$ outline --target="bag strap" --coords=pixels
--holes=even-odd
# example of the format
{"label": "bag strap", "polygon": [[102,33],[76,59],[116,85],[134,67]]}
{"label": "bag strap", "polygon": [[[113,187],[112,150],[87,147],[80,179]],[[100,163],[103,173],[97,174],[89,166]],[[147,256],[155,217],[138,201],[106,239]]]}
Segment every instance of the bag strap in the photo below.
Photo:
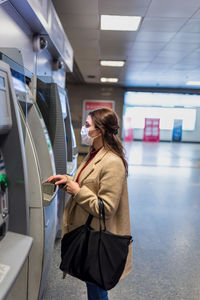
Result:
{"label": "bag strap", "polygon": [[[105,217],[105,211],[103,202],[101,198],[98,198],[99,212],[99,219],[100,231],[102,231],[101,221],[103,220],[104,230],[106,230]],[[90,226],[91,222],[93,218],[93,215],[89,214],[87,221],[86,221],[85,225]]]}
{"label": "bag strap", "polygon": [[104,203],[103,202],[101,198],[98,198],[99,210],[99,218],[100,228],[100,232],[102,229],[101,224],[101,220],[103,220],[104,230],[106,230],[105,215]]}
{"label": "bag strap", "polygon": [[91,222],[93,218],[93,215],[89,214],[88,218],[85,224],[85,225],[90,226]]}

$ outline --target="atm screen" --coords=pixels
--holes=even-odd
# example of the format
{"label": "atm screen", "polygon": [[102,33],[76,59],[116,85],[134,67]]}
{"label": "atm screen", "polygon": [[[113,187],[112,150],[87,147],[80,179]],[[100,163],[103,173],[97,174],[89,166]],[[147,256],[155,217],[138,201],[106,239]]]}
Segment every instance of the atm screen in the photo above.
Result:
{"label": "atm screen", "polygon": [[0,88],[5,88],[5,82],[4,78],[0,76]]}
{"label": "atm screen", "polygon": [[65,94],[64,94],[61,92],[59,92],[59,95],[62,109],[62,113],[66,115],[64,116],[67,116],[66,105],[66,101]]}
{"label": "atm screen", "polygon": [[12,77],[13,81],[14,89],[21,92],[26,93],[27,93],[27,92],[24,82],[23,82],[20,80],[14,77]]}
{"label": "atm screen", "polygon": [[1,101],[0,102],[1,102],[0,117],[4,117],[5,118],[9,117],[8,107],[7,103],[6,92],[5,90],[1,90],[0,88],[0,97]]}

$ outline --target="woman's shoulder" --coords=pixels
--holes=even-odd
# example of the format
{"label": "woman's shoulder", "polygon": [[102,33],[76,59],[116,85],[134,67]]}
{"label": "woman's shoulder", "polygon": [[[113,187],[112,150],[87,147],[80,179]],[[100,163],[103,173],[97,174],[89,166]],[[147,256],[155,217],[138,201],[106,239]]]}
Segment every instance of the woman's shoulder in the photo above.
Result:
{"label": "woman's shoulder", "polygon": [[119,164],[122,164],[123,166],[123,162],[120,156],[119,156],[110,150],[109,149],[104,157],[105,161],[107,161],[111,163],[112,162]]}

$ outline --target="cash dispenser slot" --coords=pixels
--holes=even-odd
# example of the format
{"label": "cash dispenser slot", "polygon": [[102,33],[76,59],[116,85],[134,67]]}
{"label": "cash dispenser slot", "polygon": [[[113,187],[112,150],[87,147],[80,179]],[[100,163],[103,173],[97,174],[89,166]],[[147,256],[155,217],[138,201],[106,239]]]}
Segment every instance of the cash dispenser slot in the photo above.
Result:
{"label": "cash dispenser slot", "polygon": [[43,206],[49,206],[56,196],[57,195],[58,187],[56,187],[56,185],[52,183],[43,182],[42,184],[43,200]]}

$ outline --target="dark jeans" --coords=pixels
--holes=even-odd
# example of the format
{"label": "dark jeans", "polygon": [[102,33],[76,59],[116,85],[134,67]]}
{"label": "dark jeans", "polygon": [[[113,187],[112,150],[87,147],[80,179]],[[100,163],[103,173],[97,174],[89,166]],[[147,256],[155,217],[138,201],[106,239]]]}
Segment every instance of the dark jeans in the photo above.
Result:
{"label": "dark jeans", "polygon": [[88,300],[109,300],[108,297],[108,292],[93,284],[87,283],[86,284],[87,288]]}

